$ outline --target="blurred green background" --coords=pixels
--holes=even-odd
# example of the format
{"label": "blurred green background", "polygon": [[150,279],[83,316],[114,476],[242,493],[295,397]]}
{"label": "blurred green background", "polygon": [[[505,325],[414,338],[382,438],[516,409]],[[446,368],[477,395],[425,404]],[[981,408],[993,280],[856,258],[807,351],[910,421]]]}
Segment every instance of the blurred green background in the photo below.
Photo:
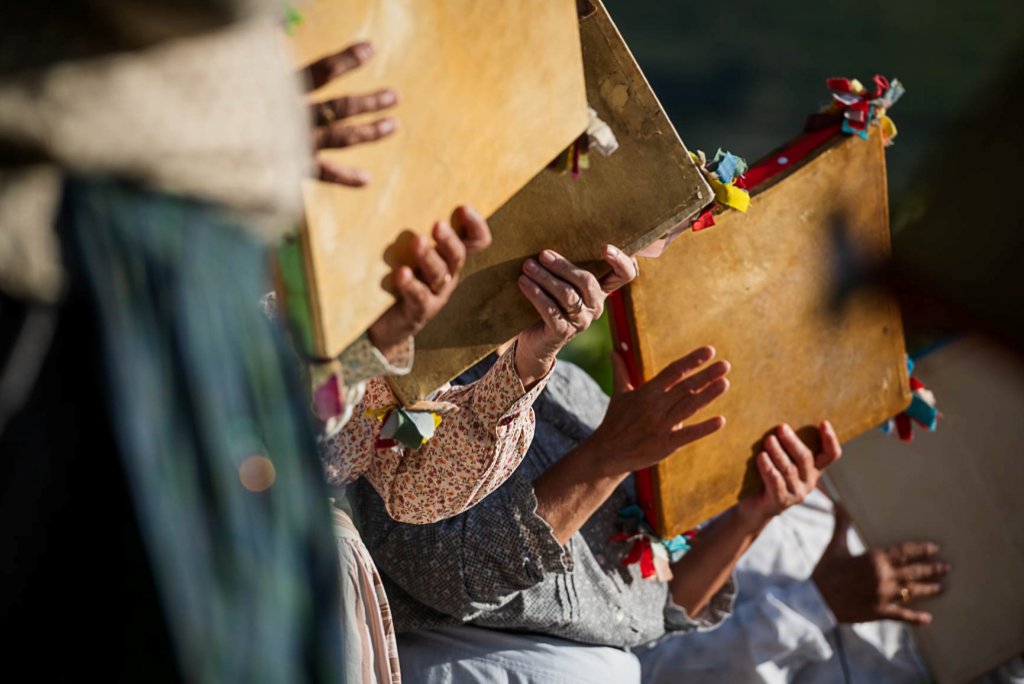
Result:
{"label": "blurred green background", "polygon": [[[877,73],[901,79],[908,91],[891,113],[900,133],[888,155],[890,194],[894,228],[900,224],[900,214],[913,204],[915,178],[926,163],[941,163],[944,137],[955,133],[957,119],[979,92],[992,85],[1004,64],[1024,42],[1024,3],[1020,0],[911,0],[844,2],[818,2],[735,0],[729,3],[655,2],[648,0],[604,0],[607,7],[688,148],[713,152],[721,146],[753,162],[798,133],[806,116],[829,99],[823,82],[830,76],[854,76],[865,82]],[[612,348],[606,319],[576,338],[561,356],[582,366],[609,392],[611,376],[608,354]],[[965,169],[965,183],[974,170]]]}

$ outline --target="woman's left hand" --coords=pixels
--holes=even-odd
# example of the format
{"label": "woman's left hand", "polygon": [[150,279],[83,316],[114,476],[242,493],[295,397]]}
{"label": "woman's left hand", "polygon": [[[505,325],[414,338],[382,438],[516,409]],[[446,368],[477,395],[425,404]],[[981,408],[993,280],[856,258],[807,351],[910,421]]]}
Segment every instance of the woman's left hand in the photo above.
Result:
{"label": "woman's left hand", "polygon": [[604,258],[613,271],[599,281],[592,273],[573,264],[553,250],[543,250],[537,259],[527,259],[523,266],[523,273],[518,280],[519,288],[541,315],[542,320],[521,332],[518,337],[515,364],[524,386],[529,387],[545,376],[553,366],[557,354],[571,339],[591,325],[603,312],[604,300],[608,294],[634,279],[637,274],[636,261],[611,244],[605,248]]}
{"label": "woman's left hand", "polygon": [[764,485],[764,490],[741,500],[738,505],[738,512],[751,528],[759,529],[772,518],[792,506],[801,503],[817,485],[824,470],[841,457],[842,450],[834,429],[827,420],[820,424],[821,448],[817,454],[804,444],[789,425],[781,424],[763,442],[764,450],[756,456],[756,463]]}

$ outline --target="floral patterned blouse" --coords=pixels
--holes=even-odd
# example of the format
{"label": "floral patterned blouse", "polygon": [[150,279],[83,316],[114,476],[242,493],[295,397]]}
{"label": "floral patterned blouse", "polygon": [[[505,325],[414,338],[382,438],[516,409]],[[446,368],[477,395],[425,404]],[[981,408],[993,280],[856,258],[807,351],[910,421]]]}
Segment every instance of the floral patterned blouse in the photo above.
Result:
{"label": "floral patterned blouse", "polygon": [[[512,345],[483,377],[469,385],[440,388],[430,400],[453,404],[456,409],[446,412],[430,441],[416,450],[380,438],[382,423],[375,416],[376,410],[393,408],[398,402],[383,376],[407,374],[412,366],[413,342],[411,337],[401,357],[390,363],[376,348],[365,333],[333,360],[307,364],[313,399],[313,410],[322,424],[320,456],[328,484],[345,485],[364,475],[384,500],[388,513],[397,521],[423,525],[454,516],[470,508],[504,482],[520,464],[533,439],[535,420],[532,405],[545,387],[550,373],[527,391],[517,373],[514,362],[517,343]],[[267,316],[278,319],[276,295],[270,292],[261,302]]]}
{"label": "floral patterned blouse", "polygon": [[379,439],[381,424],[372,414],[374,410],[392,407],[397,402],[386,381],[379,376],[366,383],[365,393],[349,420],[339,432],[321,441],[321,457],[328,482],[334,485],[346,484],[364,475],[384,500],[388,513],[397,521],[416,524],[427,524],[455,515],[473,506],[506,480],[521,462],[532,441],[534,429],[533,402],[546,385],[547,377],[526,391],[515,369],[515,348],[514,344],[480,380],[470,385],[442,388],[432,399],[453,404],[458,410],[447,412],[432,438],[422,447],[414,450]]}

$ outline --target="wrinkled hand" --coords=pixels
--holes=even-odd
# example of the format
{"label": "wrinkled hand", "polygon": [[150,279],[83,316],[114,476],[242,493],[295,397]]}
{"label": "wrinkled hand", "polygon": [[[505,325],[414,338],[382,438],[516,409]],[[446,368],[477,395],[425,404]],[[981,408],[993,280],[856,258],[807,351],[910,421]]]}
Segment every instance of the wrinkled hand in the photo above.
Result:
{"label": "wrinkled hand", "polygon": [[545,376],[554,364],[557,353],[575,336],[589,327],[602,313],[606,295],[634,279],[637,274],[636,261],[612,245],[607,245],[603,257],[613,270],[600,281],[590,272],[573,264],[553,250],[543,250],[536,259],[527,259],[523,265],[523,273],[518,280],[519,288],[541,316],[542,320],[523,331],[517,338],[516,368],[525,387],[529,387]]}
{"label": "wrinkled hand", "polygon": [[842,623],[852,623],[888,619],[923,625],[931,623],[931,613],[912,609],[907,605],[913,600],[937,595],[942,592],[941,580],[951,569],[950,564],[934,560],[940,548],[932,542],[907,542],[885,549],[872,549],[859,556],[852,556],[846,543],[850,522],[845,512],[837,504],[835,533],[811,576],[821,595],[838,621]]}
{"label": "wrinkled hand", "polygon": [[438,221],[432,229],[433,244],[425,237],[405,231],[386,252],[385,259],[393,269],[385,278],[382,287],[395,296],[396,302],[367,330],[371,341],[388,359],[396,359],[408,338],[419,332],[440,310],[447,302],[456,286],[467,256],[486,249],[491,244],[491,234],[487,223],[474,208],[463,206],[455,210],[450,221]]}
{"label": "wrinkled hand", "polygon": [[724,426],[725,418],[717,416],[692,424],[685,422],[728,390],[729,382],[725,377],[730,368],[728,362],[721,361],[705,366],[714,357],[715,351],[712,347],[703,347],[673,362],[654,378],[636,388],[630,384],[624,362],[617,353],[612,355],[616,386],[603,422],[595,431],[593,437],[606,455],[600,466],[608,476],[628,473],[652,466],[685,445],[715,432]]}
{"label": "wrinkled hand", "polygon": [[840,458],[842,450],[834,430],[827,420],[820,425],[821,449],[816,455],[799,438],[788,424],[779,425],[763,442],[764,449],[755,460],[765,488],[759,493],[745,497],[738,505],[738,512],[752,528],[759,528],[775,516],[792,506],[801,503],[818,484],[823,470]]}
{"label": "wrinkled hand", "polygon": [[[389,88],[367,94],[347,96],[325,101],[311,106],[313,117],[312,144],[314,152],[324,149],[341,148],[374,141],[386,137],[396,130],[396,121],[390,117],[379,118],[369,123],[352,124],[345,120],[356,115],[377,112],[390,108],[399,102],[397,93]],[[372,44],[365,42],[352,45],[341,51],[318,60],[305,69],[307,82],[311,90],[315,90],[367,62],[374,54]],[[365,186],[370,180],[368,172],[323,159],[316,159],[317,175],[320,180],[355,187]]]}

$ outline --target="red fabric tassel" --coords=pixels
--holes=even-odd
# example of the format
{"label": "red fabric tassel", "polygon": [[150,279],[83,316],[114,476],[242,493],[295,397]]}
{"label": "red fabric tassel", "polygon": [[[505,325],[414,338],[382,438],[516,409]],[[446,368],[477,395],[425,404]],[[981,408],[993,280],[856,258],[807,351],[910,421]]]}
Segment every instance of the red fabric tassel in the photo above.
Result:
{"label": "red fabric tassel", "polygon": [[826,87],[830,90],[837,91],[843,93],[851,93],[851,80],[848,78],[833,77],[826,80]]}
{"label": "red fabric tassel", "polygon": [[715,225],[715,222],[712,211],[709,209],[704,211],[692,225],[691,228],[693,232],[697,232]]}
{"label": "red fabric tassel", "polygon": [[[645,579],[650,578],[656,574],[653,552],[650,540],[647,536],[641,536],[633,545],[625,558],[620,562],[625,568],[637,562],[640,566],[641,576]],[[614,541],[623,541],[632,538],[629,534],[617,534],[608,538]]]}
{"label": "red fabric tassel", "polygon": [[910,378],[910,388],[913,392],[921,389],[925,389],[925,387],[916,377],[912,376]]}
{"label": "red fabric tassel", "polygon": [[656,574],[653,553],[649,539],[645,537],[642,541],[642,547],[640,559],[640,566],[641,574],[644,579],[648,579]]}
{"label": "red fabric tassel", "polygon": [[913,438],[911,418],[905,413],[900,413],[895,418],[897,433],[901,441],[911,441]]}
{"label": "red fabric tassel", "polygon": [[875,86],[875,90],[870,95],[870,99],[876,99],[881,97],[888,91],[890,84],[889,80],[885,76],[879,75],[875,75],[873,79]]}
{"label": "red fabric tassel", "polygon": [[645,538],[641,538],[636,541],[625,558],[621,562],[624,567],[637,562],[641,559],[643,553]]}

